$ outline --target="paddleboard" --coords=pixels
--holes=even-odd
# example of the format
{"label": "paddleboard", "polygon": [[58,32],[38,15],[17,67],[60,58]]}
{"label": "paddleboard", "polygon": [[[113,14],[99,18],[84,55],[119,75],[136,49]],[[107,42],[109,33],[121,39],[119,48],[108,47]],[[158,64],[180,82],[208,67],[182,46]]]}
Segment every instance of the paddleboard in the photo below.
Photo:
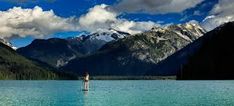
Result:
{"label": "paddleboard", "polygon": [[88,89],[82,89],[82,91],[88,91]]}

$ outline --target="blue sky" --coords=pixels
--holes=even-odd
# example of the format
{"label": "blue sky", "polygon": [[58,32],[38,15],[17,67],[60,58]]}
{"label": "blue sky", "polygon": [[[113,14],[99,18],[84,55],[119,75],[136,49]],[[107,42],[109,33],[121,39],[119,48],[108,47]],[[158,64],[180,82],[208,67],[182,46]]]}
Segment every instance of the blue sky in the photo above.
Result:
{"label": "blue sky", "polygon": [[[4,12],[8,11],[14,7],[21,7],[22,10],[14,9],[21,11],[25,9],[35,9],[35,5],[42,9],[42,12],[53,10],[55,16],[60,18],[56,18],[55,24],[59,20],[66,22],[61,24],[67,25],[67,23],[73,25],[76,21],[74,20],[80,20],[76,22],[81,22],[79,28],[72,28],[69,31],[68,28],[62,28],[56,29],[52,28],[52,31],[48,29],[48,33],[39,34],[35,37],[32,32],[32,36],[28,31],[25,36],[24,33],[20,33],[19,35],[6,32],[2,32],[0,27],[0,33],[8,35],[9,36],[2,36],[8,38],[6,39],[10,39],[11,43],[17,47],[27,46],[33,39],[38,38],[46,38],[55,37],[64,38],[78,35],[83,32],[90,32],[97,27],[95,26],[89,26],[86,28],[82,28],[82,23],[79,18],[83,16],[85,21],[87,21],[89,15],[84,16],[90,12],[90,13],[96,9],[100,8],[105,9],[101,11],[108,11],[106,15],[111,17],[105,20],[112,21],[117,21],[118,25],[124,23],[128,22],[128,23],[132,22],[138,26],[142,24],[137,22],[145,22],[144,24],[148,25],[157,24],[163,25],[168,24],[178,24],[188,22],[191,20],[196,20],[200,23],[207,17],[212,14],[210,11],[220,2],[217,0],[191,0],[192,1],[199,1],[197,2],[193,2],[197,5],[193,5],[188,3],[187,7],[182,8],[175,7],[175,11],[172,9],[167,9],[167,2],[163,3],[162,5],[165,5],[162,10],[156,8],[152,9],[147,7],[141,6],[141,10],[137,10],[137,8],[133,6],[139,4],[136,4],[143,0],[133,0],[133,4],[128,7],[123,7],[127,3],[132,0],[72,0],[57,0],[0,0],[0,11]],[[158,6],[157,3],[161,3],[160,0],[154,0],[156,1],[150,0],[154,3],[153,6]],[[43,31],[41,26],[39,27],[31,25],[31,27],[35,27],[34,29],[40,28],[40,31],[35,34]],[[133,33],[145,30],[143,29],[138,30],[128,30]],[[139,29],[138,27],[134,26],[128,29]],[[105,25],[109,25],[101,23],[101,26]],[[165,0],[169,2],[174,0]],[[176,7],[181,5],[175,4]],[[105,4],[105,6],[101,6],[101,4]],[[179,0],[182,2],[185,0]],[[182,3],[181,6],[185,6]],[[90,8],[94,8],[92,11]],[[95,20],[96,22],[101,20]],[[116,28],[120,28],[117,25]],[[89,29],[88,27],[92,28],[94,29]],[[114,16],[111,18],[112,14]],[[190,0],[186,0],[189,2]],[[144,6],[148,6],[147,4]],[[29,24],[27,21],[27,25]],[[82,22],[86,24],[88,23]],[[68,25],[69,27],[72,25]],[[96,8],[93,7],[97,6]]]}

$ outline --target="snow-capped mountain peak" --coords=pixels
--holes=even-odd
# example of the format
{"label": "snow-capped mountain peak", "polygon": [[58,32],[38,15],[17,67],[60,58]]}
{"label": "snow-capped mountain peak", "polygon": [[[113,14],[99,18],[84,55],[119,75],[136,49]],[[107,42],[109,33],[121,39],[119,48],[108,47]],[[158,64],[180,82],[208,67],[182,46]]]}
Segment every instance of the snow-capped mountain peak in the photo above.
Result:
{"label": "snow-capped mountain peak", "polygon": [[183,24],[171,25],[163,27],[154,27],[149,31],[152,31],[160,33],[174,33],[178,36],[186,40],[187,41],[191,42],[202,36],[202,35],[206,33],[206,31],[198,24],[200,23],[191,22],[190,22]]}
{"label": "snow-capped mountain peak", "polygon": [[150,30],[153,31],[162,33],[166,33],[165,32],[167,29],[166,28],[158,27],[154,27]]}
{"label": "snow-capped mountain peak", "polygon": [[194,23],[187,22],[189,23],[175,25],[171,25],[166,27],[166,29],[170,30],[176,33],[180,36],[187,40],[192,41],[200,37],[207,32],[198,24]]}
{"label": "snow-capped mountain peak", "polygon": [[129,33],[124,32],[116,30],[112,28],[105,30],[100,30],[96,32],[89,34],[83,34],[83,35],[71,38],[66,39],[73,44],[78,46],[78,47],[82,53],[87,54],[91,53],[99,49],[104,45],[109,42],[121,39],[126,37],[130,35]]}
{"label": "snow-capped mountain peak", "polygon": [[75,39],[79,41],[82,41],[90,39],[95,40],[102,40],[108,42],[112,41],[113,40],[121,39],[131,34],[129,34],[129,33],[116,30],[112,28],[108,29],[106,29],[100,30],[96,32],[94,32],[90,34],[86,34],[84,33],[79,35],[75,37],[72,37],[66,38],[70,40]]}
{"label": "snow-capped mountain peak", "polygon": [[111,28],[107,30],[101,30],[96,32],[89,35],[91,38],[91,39],[95,39],[102,40],[108,42],[112,41],[113,40],[121,39],[131,34],[124,32],[116,30],[112,28]]}

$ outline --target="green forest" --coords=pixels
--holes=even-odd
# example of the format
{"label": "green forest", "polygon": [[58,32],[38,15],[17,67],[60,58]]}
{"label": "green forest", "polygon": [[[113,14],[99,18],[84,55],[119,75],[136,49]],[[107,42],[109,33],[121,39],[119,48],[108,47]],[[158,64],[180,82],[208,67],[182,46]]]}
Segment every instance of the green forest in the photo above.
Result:
{"label": "green forest", "polygon": [[57,72],[56,69],[51,68],[44,65],[44,66],[38,62],[28,59],[18,54],[11,48],[1,43],[0,44],[0,80],[45,80],[52,79],[50,80],[65,79],[76,79],[76,76],[60,72]]}

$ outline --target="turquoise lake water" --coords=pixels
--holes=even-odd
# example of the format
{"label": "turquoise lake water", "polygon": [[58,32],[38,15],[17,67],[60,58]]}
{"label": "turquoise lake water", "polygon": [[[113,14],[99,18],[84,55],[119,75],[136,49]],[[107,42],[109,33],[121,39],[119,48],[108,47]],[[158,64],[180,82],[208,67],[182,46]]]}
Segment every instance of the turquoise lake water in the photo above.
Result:
{"label": "turquoise lake water", "polygon": [[171,81],[149,80],[123,80],[109,81],[107,80],[103,81],[98,80],[90,82],[90,91],[86,92],[82,91],[82,81],[0,81],[0,106],[234,106],[234,81]]}

